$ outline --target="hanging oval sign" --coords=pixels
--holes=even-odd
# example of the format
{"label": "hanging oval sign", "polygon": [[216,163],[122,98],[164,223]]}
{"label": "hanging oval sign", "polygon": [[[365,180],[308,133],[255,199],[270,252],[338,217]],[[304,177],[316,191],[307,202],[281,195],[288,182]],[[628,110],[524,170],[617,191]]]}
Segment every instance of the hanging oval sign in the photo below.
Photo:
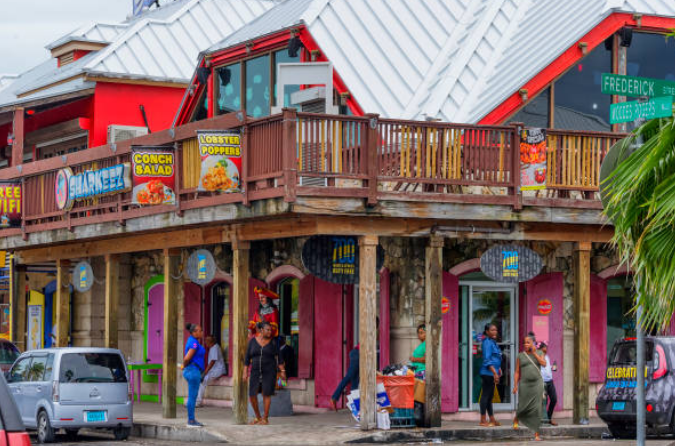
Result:
{"label": "hanging oval sign", "polygon": [[537,308],[540,314],[544,315],[548,315],[552,312],[553,306],[552,302],[548,299],[543,298],[545,299],[540,299],[537,304]]}
{"label": "hanging oval sign", "polygon": [[[312,275],[329,282],[339,284],[355,284],[359,282],[359,250],[358,237],[352,236],[341,236],[317,235],[309,238],[303,245],[302,256],[303,265]],[[376,258],[376,270],[380,269],[384,262],[384,250],[378,244]]]}
{"label": "hanging oval sign", "polygon": [[193,252],[188,259],[187,268],[187,272],[188,276],[192,282],[202,286],[209,284],[214,279],[216,267],[214,259],[210,251],[204,249],[200,249]]}
{"label": "hanging oval sign", "polygon": [[86,292],[90,290],[94,282],[94,278],[93,271],[90,264],[86,261],[82,261],[74,266],[71,278],[71,282],[73,286],[75,291],[82,292]]}
{"label": "hanging oval sign", "polygon": [[444,314],[448,313],[450,309],[450,300],[446,297],[442,297],[441,308],[441,313]]}
{"label": "hanging oval sign", "polygon": [[540,256],[530,249],[522,246],[510,245],[498,245],[489,249],[481,256],[480,261],[481,271],[490,278],[498,282],[512,283],[525,282],[537,276],[543,267],[543,262]]}

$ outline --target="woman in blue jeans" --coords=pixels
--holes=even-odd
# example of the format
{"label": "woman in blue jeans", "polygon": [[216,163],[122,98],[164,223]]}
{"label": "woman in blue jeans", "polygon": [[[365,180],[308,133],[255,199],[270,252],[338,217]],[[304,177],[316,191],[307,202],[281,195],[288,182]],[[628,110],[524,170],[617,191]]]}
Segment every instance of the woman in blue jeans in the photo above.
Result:
{"label": "woman in blue jeans", "polygon": [[185,346],[183,363],[181,367],[183,371],[183,376],[187,382],[188,386],[188,398],[187,402],[188,422],[188,426],[197,427],[204,426],[195,419],[195,407],[204,366],[205,348],[200,344],[198,339],[203,335],[202,329],[199,325],[188,323],[185,328],[190,334]]}

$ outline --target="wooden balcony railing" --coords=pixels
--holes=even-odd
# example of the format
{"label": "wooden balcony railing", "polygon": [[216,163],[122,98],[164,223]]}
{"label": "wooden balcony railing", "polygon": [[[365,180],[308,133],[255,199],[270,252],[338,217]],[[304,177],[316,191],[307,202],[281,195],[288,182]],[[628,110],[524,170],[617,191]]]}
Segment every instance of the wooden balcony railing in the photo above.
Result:
{"label": "wooden balcony railing", "polygon": [[[238,119],[242,115],[234,113],[118,143],[89,149],[85,151],[0,170],[0,180],[20,179],[23,185],[24,206],[21,229],[4,229],[0,236],[57,229],[110,221],[124,224],[127,219],[166,212],[177,212],[229,203],[242,203],[246,205],[255,200],[278,198],[293,202],[299,196],[350,197],[364,198],[370,206],[382,200],[414,200],[512,205],[516,211],[524,206],[570,207],[600,209],[598,198],[599,166],[611,145],[625,135],[606,133],[590,133],[549,129],[547,133],[547,188],[543,191],[520,193],[519,125],[487,126],[381,119],[372,114],[361,117],[298,113],[286,109],[283,114],[256,120]],[[131,145],[167,145],[176,147],[177,204],[143,207],[132,204],[130,192],[77,202],[69,212],[58,211],[55,201],[54,182],[58,169],[69,167],[76,173],[130,161]],[[201,162],[195,130],[224,130],[242,127],[242,192],[229,194],[197,191]]]}

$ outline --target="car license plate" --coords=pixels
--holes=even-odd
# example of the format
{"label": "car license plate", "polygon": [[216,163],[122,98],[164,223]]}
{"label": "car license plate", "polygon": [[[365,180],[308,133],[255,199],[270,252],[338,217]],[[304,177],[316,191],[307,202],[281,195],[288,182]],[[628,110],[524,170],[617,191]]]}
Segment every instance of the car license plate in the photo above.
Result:
{"label": "car license plate", "polygon": [[625,402],[613,402],[612,406],[612,410],[618,411],[622,411],[625,410]]}
{"label": "car license plate", "polygon": [[86,414],[86,422],[106,422],[105,411],[87,411]]}

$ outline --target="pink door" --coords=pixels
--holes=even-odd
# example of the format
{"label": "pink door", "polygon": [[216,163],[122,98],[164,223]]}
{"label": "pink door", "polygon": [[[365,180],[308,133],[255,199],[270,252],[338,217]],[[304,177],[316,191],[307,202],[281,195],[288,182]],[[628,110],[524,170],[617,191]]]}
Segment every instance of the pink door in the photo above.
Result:
{"label": "pink door", "polygon": [[606,281],[591,273],[590,292],[590,347],[589,370],[589,381],[593,383],[599,383],[604,382],[607,360],[607,285]]}
{"label": "pink door", "polygon": [[[330,283],[315,277],[314,282],[314,318],[315,324],[314,349],[315,403],[316,407],[330,408],[330,398],[343,376],[343,289],[342,285]],[[340,408],[343,402],[338,401]]]}
{"label": "pink door", "polygon": [[161,364],[163,359],[163,318],[164,296],[164,287],[163,283],[157,283],[148,290],[148,320],[147,343],[147,351],[146,362],[156,364]]}
{"label": "pink door", "polygon": [[[209,333],[208,328],[204,326],[202,310],[201,295],[201,288],[199,285],[190,282],[184,284],[184,320],[185,324],[189,323],[201,325],[205,335]],[[186,340],[190,335],[188,331],[184,329],[184,340]]]}
{"label": "pink door", "polygon": [[390,360],[390,273],[388,269],[384,268],[380,273],[380,293],[379,297],[380,301],[379,315],[380,323],[379,341],[380,349],[380,358],[379,369],[381,370],[389,364]]}
{"label": "pink door", "polygon": [[457,412],[459,403],[459,389],[458,382],[459,368],[458,359],[459,351],[458,347],[459,339],[458,335],[459,329],[458,325],[460,304],[459,301],[459,290],[458,277],[447,272],[443,272],[443,297],[449,300],[449,310],[442,315],[442,328],[441,389],[441,408],[442,412]]}

